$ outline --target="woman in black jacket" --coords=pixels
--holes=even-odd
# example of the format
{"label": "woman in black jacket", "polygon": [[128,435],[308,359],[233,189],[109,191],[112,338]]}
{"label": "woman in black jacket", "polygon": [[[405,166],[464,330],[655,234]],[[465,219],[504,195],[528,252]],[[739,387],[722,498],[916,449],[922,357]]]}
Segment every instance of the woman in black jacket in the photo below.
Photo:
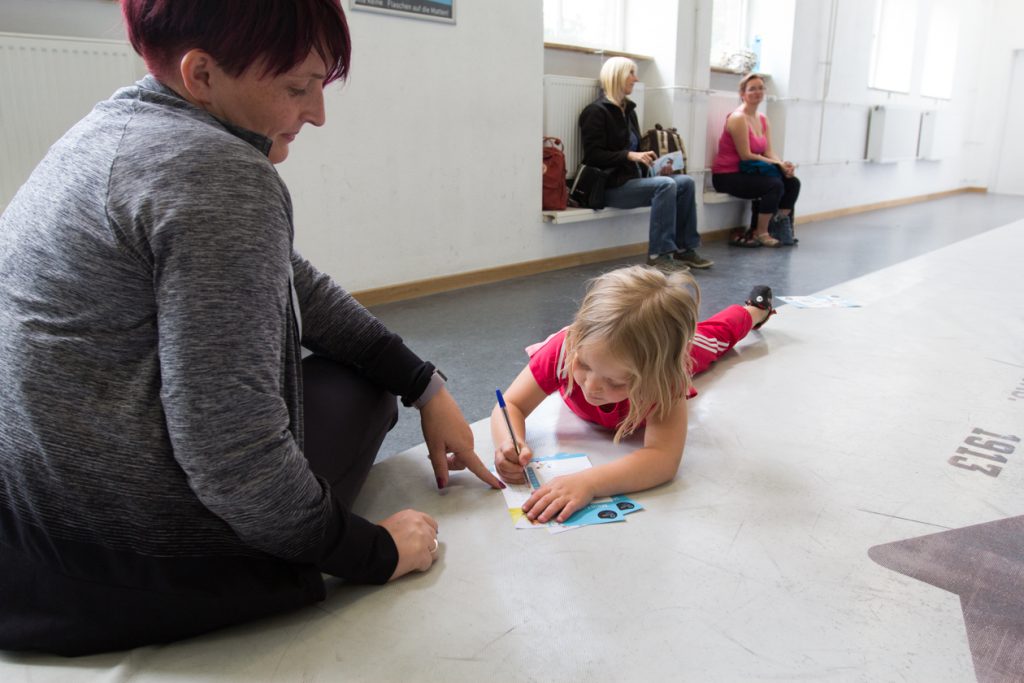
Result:
{"label": "woman in black jacket", "polygon": [[648,264],[672,269],[707,268],[714,263],[695,252],[700,240],[697,230],[694,181],[684,174],[649,177],[650,169],[657,156],[651,151],[639,152],[640,130],[634,104],[628,97],[637,81],[636,64],[628,58],[614,57],[606,61],[601,70],[602,95],[582,111],[579,120],[584,150],[583,163],[605,169],[612,169],[605,194],[605,205],[622,209],[651,206],[649,233]]}

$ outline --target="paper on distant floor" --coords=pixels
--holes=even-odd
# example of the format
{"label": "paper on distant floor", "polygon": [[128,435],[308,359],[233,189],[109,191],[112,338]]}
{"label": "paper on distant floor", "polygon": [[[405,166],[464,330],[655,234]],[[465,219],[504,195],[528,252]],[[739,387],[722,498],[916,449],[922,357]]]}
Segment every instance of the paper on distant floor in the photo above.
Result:
{"label": "paper on distant floor", "polygon": [[835,295],[829,295],[817,296],[811,295],[809,296],[778,296],[777,298],[798,308],[823,308],[840,307],[849,308],[862,306],[858,303],[852,302]]}
{"label": "paper on distant floor", "polygon": [[509,484],[503,491],[510,516],[518,529],[539,528],[548,528],[550,533],[557,533],[581,526],[625,521],[625,515],[644,509],[642,505],[625,496],[619,496],[596,498],[588,505],[575,513],[564,523],[551,522],[543,523],[531,522],[522,511],[522,506],[530,496],[533,489],[538,488],[556,477],[570,474],[585,470],[592,466],[585,453],[558,453],[551,456],[534,458],[525,469],[530,484]]}

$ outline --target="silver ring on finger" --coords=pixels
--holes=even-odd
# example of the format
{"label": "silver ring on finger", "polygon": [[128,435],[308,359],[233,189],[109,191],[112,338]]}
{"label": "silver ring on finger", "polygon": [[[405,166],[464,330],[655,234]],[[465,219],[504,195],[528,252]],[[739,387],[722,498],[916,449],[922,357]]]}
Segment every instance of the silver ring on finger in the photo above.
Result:
{"label": "silver ring on finger", "polygon": [[436,537],[433,540],[433,547],[428,551],[432,554],[436,553],[439,547],[439,543]]}

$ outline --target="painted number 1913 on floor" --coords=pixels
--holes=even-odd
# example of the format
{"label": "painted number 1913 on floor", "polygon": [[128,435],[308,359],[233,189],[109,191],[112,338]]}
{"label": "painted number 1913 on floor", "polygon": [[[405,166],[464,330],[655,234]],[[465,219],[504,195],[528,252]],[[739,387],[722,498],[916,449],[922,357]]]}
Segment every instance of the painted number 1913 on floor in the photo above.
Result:
{"label": "painted number 1913 on floor", "polygon": [[1015,452],[1015,444],[1021,441],[1020,437],[1012,435],[1000,435],[977,428],[973,428],[972,435],[965,438],[962,445],[956,449],[956,455],[951,456],[948,462],[952,466],[971,471],[977,471],[991,477],[997,477],[1003,469],[1002,465],[1008,462],[1007,456]]}

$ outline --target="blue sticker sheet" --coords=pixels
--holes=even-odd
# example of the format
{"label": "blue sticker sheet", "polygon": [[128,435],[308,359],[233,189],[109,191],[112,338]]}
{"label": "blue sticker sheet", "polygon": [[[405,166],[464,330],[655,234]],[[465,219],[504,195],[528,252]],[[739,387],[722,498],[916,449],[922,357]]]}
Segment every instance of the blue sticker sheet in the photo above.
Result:
{"label": "blue sticker sheet", "polygon": [[585,453],[557,453],[553,455],[534,458],[525,469],[527,483],[507,486],[503,491],[509,513],[517,528],[547,528],[552,534],[583,526],[625,521],[627,515],[645,508],[639,503],[623,495],[595,499],[587,506],[577,511],[563,523],[554,522],[540,523],[529,520],[522,512],[522,507],[533,491],[556,477],[579,472],[592,467],[589,458]]}

